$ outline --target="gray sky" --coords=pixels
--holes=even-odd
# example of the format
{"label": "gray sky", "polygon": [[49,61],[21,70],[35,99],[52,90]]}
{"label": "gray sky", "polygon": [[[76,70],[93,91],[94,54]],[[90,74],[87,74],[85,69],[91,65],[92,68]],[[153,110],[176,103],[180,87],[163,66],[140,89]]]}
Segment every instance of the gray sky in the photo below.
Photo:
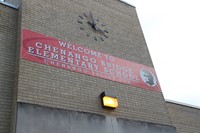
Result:
{"label": "gray sky", "polygon": [[200,0],[123,0],[135,6],[137,11],[138,15],[144,34],[155,68],[158,76],[165,99],[167,99],[193,105],[200,107],[200,58],[200,6]]}

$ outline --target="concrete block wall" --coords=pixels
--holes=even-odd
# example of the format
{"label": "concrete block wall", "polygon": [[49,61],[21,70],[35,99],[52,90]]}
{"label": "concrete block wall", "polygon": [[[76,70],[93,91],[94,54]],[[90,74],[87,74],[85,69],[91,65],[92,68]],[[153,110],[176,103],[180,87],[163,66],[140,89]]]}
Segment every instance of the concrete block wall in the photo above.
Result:
{"label": "concrete block wall", "polygon": [[[113,55],[125,59],[152,67],[153,66],[137,15],[134,7],[128,6],[116,0],[59,0],[55,1],[43,0],[22,0],[22,4],[21,8],[22,12],[21,27],[49,36],[70,42],[73,42],[78,44],[95,50],[101,52]],[[139,88],[115,82],[97,78],[52,67],[31,62],[20,59],[19,66],[18,95],[17,102],[22,102],[41,105],[50,107],[94,113],[98,114],[130,119],[146,121],[156,123],[171,125],[169,116],[162,93]],[[80,30],[80,25],[77,21],[78,17],[84,12],[88,12],[92,11],[94,16],[96,17],[105,24],[109,32],[108,39],[102,42],[86,36],[86,31],[92,34],[93,29],[86,27],[85,31]],[[102,109],[99,94],[106,90],[112,91],[116,93],[119,100],[119,108],[113,111]]]}
{"label": "concrete block wall", "polygon": [[177,133],[200,133],[200,108],[196,108],[179,104],[171,102],[167,102],[167,107],[169,111],[170,117],[172,121],[173,126],[175,126],[177,131]]}
{"label": "concrete block wall", "polygon": [[14,83],[15,67],[16,52],[17,34],[17,23],[18,11],[9,7],[0,4],[0,133],[8,133],[10,129],[10,125],[12,108]]}

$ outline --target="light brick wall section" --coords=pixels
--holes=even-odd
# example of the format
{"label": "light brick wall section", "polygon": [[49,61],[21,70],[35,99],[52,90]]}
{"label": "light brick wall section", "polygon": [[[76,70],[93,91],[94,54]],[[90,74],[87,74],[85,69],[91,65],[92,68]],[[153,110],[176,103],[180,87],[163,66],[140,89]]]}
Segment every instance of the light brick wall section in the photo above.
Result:
{"label": "light brick wall section", "polygon": [[[58,0],[54,1],[40,0],[22,0],[22,28],[27,28],[34,31],[63,40],[80,44],[87,47],[98,51],[116,56],[122,58],[140,63],[149,66],[153,66],[143,35],[135,9],[135,8],[126,5],[116,0],[95,0],[98,2],[94,2],[94,0]],[[98,17],[99,20],[106,24],[109,32],[109,39],[103,42],[96,41],[91,37],[86,37],[86,32],[80,30],[80,24],[77,23],[78,16],[85,12],[89,13],[87,12],[92,11],[94,15],[94,17]],[[86,30],[91,33],[94,33],[93,29],[87,27]]]}
{"label": "light brick wall section", "polygon": [[14,84],[14,78],[15,64],[16,54],[15,56],[16,50],[16,42],[17,36],[16,38],[17,32],[17,10],[10,8],[0,4],[0,133],[7,133],[9,132],[11,116],[12,104],[12,100]]}
{"label": "light brick wall section", "polygon": [[169,111],[170,116],[172,121],[173,126],[175,126],[177,131],[177,133],[200,133],[200,109],[195,108],[187,106],[177,104],[169,102],[167,102],[167,107]]}
{"label": "light brick wall section", "polygon": [[[70,42],[74,42],[95,50],[149,66],[153,66],[143,35],[138,19],[135,8],[126,5],[116,0],[59,0],[55,1],[43,0],[22,0],[22,21],[21,26],[24,28],[63,40]],[[118,117],[146,121],[171,125],[168,113],[162,93],[147,90],[126,85],[106,80],[72,72],[35,63],[27,61],[20,60],[19,73],[18,102],[24,102],[71,110],[75,110],[113,116]],[[109,39],[103,42],[96,41],[92,38],[86,37],[84,33],[80,30],[80,26],[77,22],[78,15],[84,12],[88,12],[92,11],[95,16],[99,17],[99,20],[104,22],[107,26],[110,32]],[[109,89],[117,94],[119,101],[119,108],[112,111],[102,109],[99,96],[101,92]],[[87,28],[88,31],[93,32],[92,29]]]}

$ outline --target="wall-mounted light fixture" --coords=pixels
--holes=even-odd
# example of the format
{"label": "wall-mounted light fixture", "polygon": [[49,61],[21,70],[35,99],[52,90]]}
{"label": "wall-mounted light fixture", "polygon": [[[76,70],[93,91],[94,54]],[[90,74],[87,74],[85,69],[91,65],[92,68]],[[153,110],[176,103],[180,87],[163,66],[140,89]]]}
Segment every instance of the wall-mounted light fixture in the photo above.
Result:
{"label": "wall-mounted light fixture", "polygon": [[118,100],[115,94],[110,92],[102,92],[100,96],[102,101],[102,106],[106,108],[109,108],[114,109],[118,107]]}

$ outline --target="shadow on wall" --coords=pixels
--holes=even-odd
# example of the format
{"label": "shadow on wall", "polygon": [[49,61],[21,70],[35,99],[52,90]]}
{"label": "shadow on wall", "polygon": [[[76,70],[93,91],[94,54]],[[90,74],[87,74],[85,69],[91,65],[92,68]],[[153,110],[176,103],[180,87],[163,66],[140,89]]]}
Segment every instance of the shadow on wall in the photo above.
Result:
{"label": "shadow on wall", "polygon": [[106,116],[92,114],[74,111],[68,111],[59,109],[55,109],[51,108],[28,104],[22,103],[18,103],[17,125],[16,132],[17,133],[176,133],[176,129],[174,127],[163,125],[144,122],[138,121],[129,120],[117,118]]}

